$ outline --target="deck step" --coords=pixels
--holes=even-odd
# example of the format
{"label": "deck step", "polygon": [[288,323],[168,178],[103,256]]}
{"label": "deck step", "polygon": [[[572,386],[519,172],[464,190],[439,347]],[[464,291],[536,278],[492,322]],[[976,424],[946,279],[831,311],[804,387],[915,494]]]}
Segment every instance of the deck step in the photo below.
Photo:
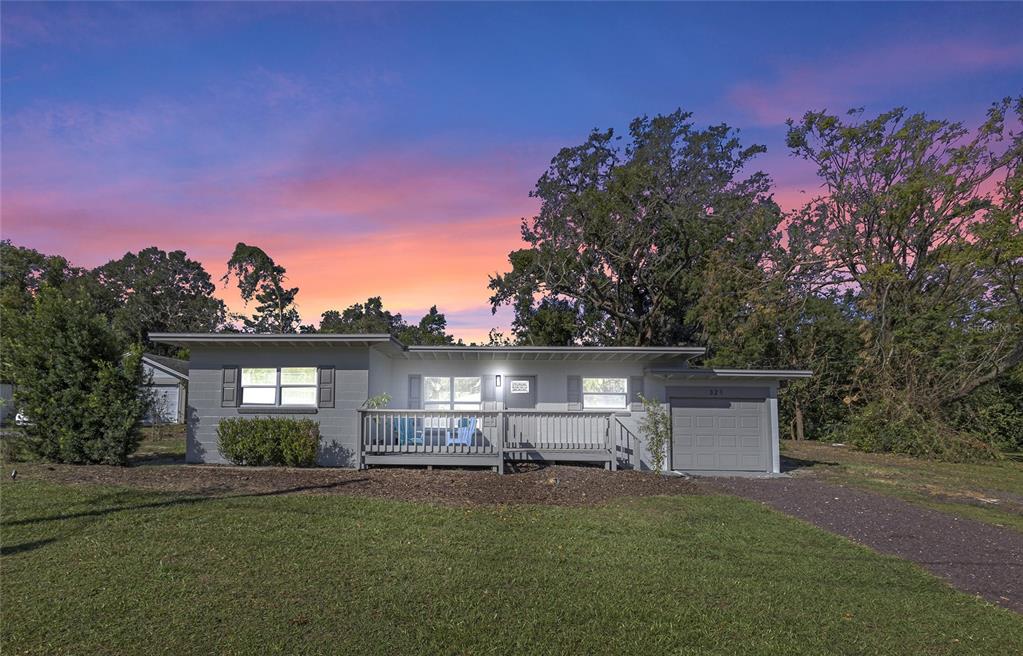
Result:
{"label": "deck step", "polygon": [[506,460],[547,461],[578,462],[608,462],[612,457],[608,449],[560,449],[529,448],[525,449],[506,449],[504,455]]}
{"label": "deck step", "polygon": [[497,466],[501,464],[501,460],[498,454],[441,454],[411,453],[373,454],[366,453],[363,458],[366,465],[426,465],[449,466]]}

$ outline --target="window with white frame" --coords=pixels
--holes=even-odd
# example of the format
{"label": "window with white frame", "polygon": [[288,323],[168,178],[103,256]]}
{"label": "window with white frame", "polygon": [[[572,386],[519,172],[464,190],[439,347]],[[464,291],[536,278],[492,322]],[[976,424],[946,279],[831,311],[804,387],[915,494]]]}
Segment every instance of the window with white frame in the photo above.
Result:
{"label": "window with white frame", "polygon": [[317,390],[317,367],[282,367],[280,368],[241,368],[242,405],[316,406]]}
{"label": "window with white frame", "polygon": [[424,409],[457,410],[480,410],[482,399],[482,379],[478,377],[446,377],[424,376],[423,381],[424,391],[423,395]]}
{"label": "window with white frame", "polygon": [[583,398],[583,407],[594,409],[625,409],[628,404],[628,397],[627,390],[628,382],[627,378],[592,377],[594,378],[582,378]]}

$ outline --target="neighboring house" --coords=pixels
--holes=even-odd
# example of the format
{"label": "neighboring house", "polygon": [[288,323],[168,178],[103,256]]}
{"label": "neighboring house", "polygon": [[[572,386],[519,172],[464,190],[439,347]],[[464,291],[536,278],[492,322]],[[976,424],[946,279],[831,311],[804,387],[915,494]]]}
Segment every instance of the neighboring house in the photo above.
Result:
{"label": "neighboring house", "polygon": [[[388,335],[267,334],[150,334],[151,341],[190,349],[187,460],[193,463],[226,463],[218,448],[217,425],[221,418],[244,416],[292,416],[312,418],[319,423],[321,438],[319,465],[363,468],[372,465],[480,465],[502,470],[506,461],[602,462],[608,467],[650,467],[638,424],[644,415],[640,396],[660,400],[671,413],[673,436],[667,455],[668,468],[692,472],[779,472],[777,390],[782,379],[811,376],[809,371],[782,371],[690,368],[687,361],[705,351],[695,347],[513,347],[405,346]],[[367,399],[386,393],[392,398],[387,408],[365,409]]]}
{"label": "neighboring house", "polygon": [[142,359],[143,375],[150,381],[146,389],[153,395],[153,404],[144,421],[146,425],[173,423],[182,423],[185,419],[189,363],[183,360],[150,354],[144,354]]}

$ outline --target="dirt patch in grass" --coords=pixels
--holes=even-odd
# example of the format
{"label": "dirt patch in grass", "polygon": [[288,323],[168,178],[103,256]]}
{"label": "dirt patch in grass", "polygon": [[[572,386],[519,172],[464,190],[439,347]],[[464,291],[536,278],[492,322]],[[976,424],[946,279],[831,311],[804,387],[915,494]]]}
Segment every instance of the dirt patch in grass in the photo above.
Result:
{"label": "dirt patch in grass", "polygon": [[295,494],[336,494],[461,506],[516,504],[536,504],[570,506],[601,505],[617,498],[698,493],[694,483],[684,478],[631,471],[610,472],[596,467],[520,465],[502,476],[491,471],[388,468],[378,468],[360,471],[335,469],[259,468],[193,465],[142,465],[127,467],[26,464],[17,464],[19,479],[71,484],[122,486],[151,490],[213,496]]}

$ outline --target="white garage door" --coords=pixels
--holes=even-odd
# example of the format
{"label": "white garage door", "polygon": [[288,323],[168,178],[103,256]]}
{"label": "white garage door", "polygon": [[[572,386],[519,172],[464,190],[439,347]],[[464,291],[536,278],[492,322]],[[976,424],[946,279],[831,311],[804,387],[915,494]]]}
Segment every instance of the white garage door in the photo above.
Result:
{"label": "white garage door", "polygon": [[[672,468],[682,470],[744,471],[770,471],[769,433],[767,403],[763,398],[735,398],[717,395],[700,398],[671,398],[672,428]],[[728,394],[727,387],[721,393]]]}
{"label": "white garage door", "polygon": [[153,405],[148,420],[151,423],[176,423],[178,420],[178,410],[179,388],[176,386],[152,386],[150,389],[153,394]]}

